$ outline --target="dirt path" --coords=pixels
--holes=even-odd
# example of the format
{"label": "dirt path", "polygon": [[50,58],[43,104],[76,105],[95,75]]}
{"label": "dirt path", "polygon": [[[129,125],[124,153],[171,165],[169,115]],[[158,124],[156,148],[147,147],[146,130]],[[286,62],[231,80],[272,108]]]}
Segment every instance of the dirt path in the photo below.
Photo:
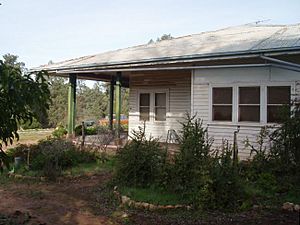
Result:
{"label": "dirt path", "polygon": [[110,173],[104,172],[100,174],[87,176],[78,178],[66,179],[60,183],[44,183],[46,182],[34,183],[31,181],[23,181],[9,180],[8,182],[0,184],[0,225],[8,223],[2,223],[1,215],[4,214],[23,219],[27,215],[31,216],[29,222],[11,223],[8,224],[29,225],[64,225],[68,224],[73,225],[99,225],[103,224],[114,225],[122,224],[151,225],[192,225],[196,224],[201,225],[207,224],[214,225],[222,224],[223,225],[284,225],[299,225],[299,214],[294,212],[284,212],[280,210],[274,211],[263,211],[252,210],[236,214],[224,214],[217,212],[193,215],[193,212],[182,213],[174,212],[150,212],[138,210],[120,209],[111,202],[108,189],[105,184],[111,177]]}
{"label": "dirt path", "polygon": [[91,193],[94,189],[98,187],[99,181],[104,181],[108,178],[104,174],[100,175],[76,179],[77,180],[67,180],[61,183],[54,183],[50,184],[42,183],[30,183],[20,182],[7,184],[10,185],[5,187],[0,186],[0,213],[13,214],[17,211],[26,212],[35,217],[34,219],[39,222],[53,225],[57,224],[62,225],[67,224],[78,225],[111,224],[117,224],[117,222],[113,221],[105,212],[97,214],[93,207],[95,203],[91,197],[95,197]]}

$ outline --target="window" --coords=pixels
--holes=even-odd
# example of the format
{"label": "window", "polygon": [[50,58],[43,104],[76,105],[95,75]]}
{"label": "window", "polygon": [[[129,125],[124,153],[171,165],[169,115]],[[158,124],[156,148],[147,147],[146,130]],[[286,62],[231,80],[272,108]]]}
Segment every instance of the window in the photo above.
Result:
{"label": "window", "polygon": [[212,119],[216,121],[232,121],[232,88],[230,87],[216,87],[218,88],[213,88],[213,94],[212,92],[213,98],[213,108],[212,106],[213,113],[213,117]]}
{"label": "window", "polygon": [[283,106],[285,105],[289,105],[290,103],[290,95],[291,89],[290,91],[290,86],[271,86],[267,87],[267,122],[280,122],[281,118],[281,111]]}
{"label": "window", "polygon": [[239,117],[238,121],[259,122],[260,120],[260,87],[239,87]]}
{"label": "window", "polygon": [[166,93],[155,93],[155,120],[158,121],[165,121],[166,119]]}
{"label": "window", "polygon": [[150,93],[141,93],[140,96],[139,103],[140,119],[141,120],[145,121],[149,121],[150,115]]}

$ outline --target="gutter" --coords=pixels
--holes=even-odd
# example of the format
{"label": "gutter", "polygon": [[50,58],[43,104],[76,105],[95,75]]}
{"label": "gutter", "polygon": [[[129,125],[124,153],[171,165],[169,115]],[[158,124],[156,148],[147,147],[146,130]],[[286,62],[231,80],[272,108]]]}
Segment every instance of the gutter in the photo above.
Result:
{"label": "gutter", "polygon": [[[148,67],[132,68],[122,69],[121,71],[124,72],[129,72],[150,71],[164,71],[169,70],[167,71],[174,70],[183,70],[204,69],[208,69],[229,68],[234,68],[255,67],[267,67],[272,65],[270,64],[234,64],[232,65],[222,65],[202,66],[184,66],[164,67]],[[93,69],[91,70],[68,70],[60,71],[58,70],[54,72],[57,74],[61,74],[80,73],[103,73],[116,72],[120,72],[120,71],[120,69]]]}

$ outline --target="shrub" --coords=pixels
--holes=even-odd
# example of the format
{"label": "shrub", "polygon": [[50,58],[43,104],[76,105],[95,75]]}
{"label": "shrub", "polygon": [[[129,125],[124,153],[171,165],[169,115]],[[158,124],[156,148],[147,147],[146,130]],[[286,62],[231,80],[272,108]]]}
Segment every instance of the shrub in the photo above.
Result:
{"label": "shrub", "polygon": [[133,131],[132,134],[131,141],[124,146],[117,154],[116,174],[116,178],[118,182],[124,185],[129,186],[136,186],[143,187],[150,186],[156,184],[159,179],[161,175],[165,157],[165,153],[160,147],[157,139],[149,138],[148,140],[145,136],[145,127],[139,127],[138,131]]}
{"label": "shrub", "polygon": [[211,189],[210,191],[212,181],[210,172],[210,168],[213,161],[209,154],[212,142],[212,139],[208,138],[207,129],[203,128],[201,120],[195,118],[187,115],[186,122],[182,124],[182,129],[180,137],[180,151],[175,157],[174,173],[173,174],[174,178],[172,179],[174,183],[170,185],[173,186],[176,192],[182,195],[182,197],[191,200],[189,201],[199,205],[206,200],[204,199],[211,194]]}
{"label": "shrub", "polygon": [[240,206],[241,201],[244,197],[242,182],[240,176],[237,166],[232,157],[233,153],[233,149],[229,144],[227,140],[223,140],[222,148],[220,154],[216,154],[214,160],[214,164],[211,169],[212,171],[211,175],[213,180],[212,185],[213,198],[209,198],[209,201],[205,203],[212,208],[235,209]]}
{"label": "shrub", "polygon": [[288,111],[284,115],[282,119],[282,124],[276,129],[271,133],[270,137],[272,141],[272,145],[270,154],[273,160],[275,160],[278,167],[278,172],[282,174],[291,174],[295,173],[299,174],[300,168],[300,106],[298,103],[290,113],[290,107],[287,107]]}
{"label": "shrub", "polygon": [[60,138],[64,137],[67,133],[67,131],[64,127],[64,126],[60,124],[60,126],[59,124],[53,132],[52,131],[52,136],[56,138]]}
{"label": "shrub", "polygon": [[50,139],[48,140],[41,140],[38,144],[34,145],[21,145],[15,148],[8,151],[8,155],[13,159],[14,157],[19,156],[23,158],[23,160],[27,160],[27,157],[29,157],[30,169],[37,171],[42,171],[43,175],[49,177],[49,179],[54,179],[59,175],[60,175],[62,170],[75,166],[81,163],[96,162],[97,158],[95,154],[86,150],[81,150],[77,148],[70,142],[66,140],[60,139]]}
{"label": "shrub", "polygon": [[[85,135],[96,135],[98,132],[98,127],[92,126],[88,126],[90,127],[85,127],[84,130]],[[82,125],[79,125],[75,127],[75,135],[78,136],[82,135]]]}

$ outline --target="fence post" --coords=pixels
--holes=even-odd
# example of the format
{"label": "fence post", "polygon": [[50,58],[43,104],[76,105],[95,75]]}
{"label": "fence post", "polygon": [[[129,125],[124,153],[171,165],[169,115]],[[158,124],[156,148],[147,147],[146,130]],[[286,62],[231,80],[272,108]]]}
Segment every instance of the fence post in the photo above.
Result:
{"label": "fence post", "polygon": [[81,146],[83,147],[84,146],[85,138],[85,128],[84,121],[82,121],[82,139]]}

